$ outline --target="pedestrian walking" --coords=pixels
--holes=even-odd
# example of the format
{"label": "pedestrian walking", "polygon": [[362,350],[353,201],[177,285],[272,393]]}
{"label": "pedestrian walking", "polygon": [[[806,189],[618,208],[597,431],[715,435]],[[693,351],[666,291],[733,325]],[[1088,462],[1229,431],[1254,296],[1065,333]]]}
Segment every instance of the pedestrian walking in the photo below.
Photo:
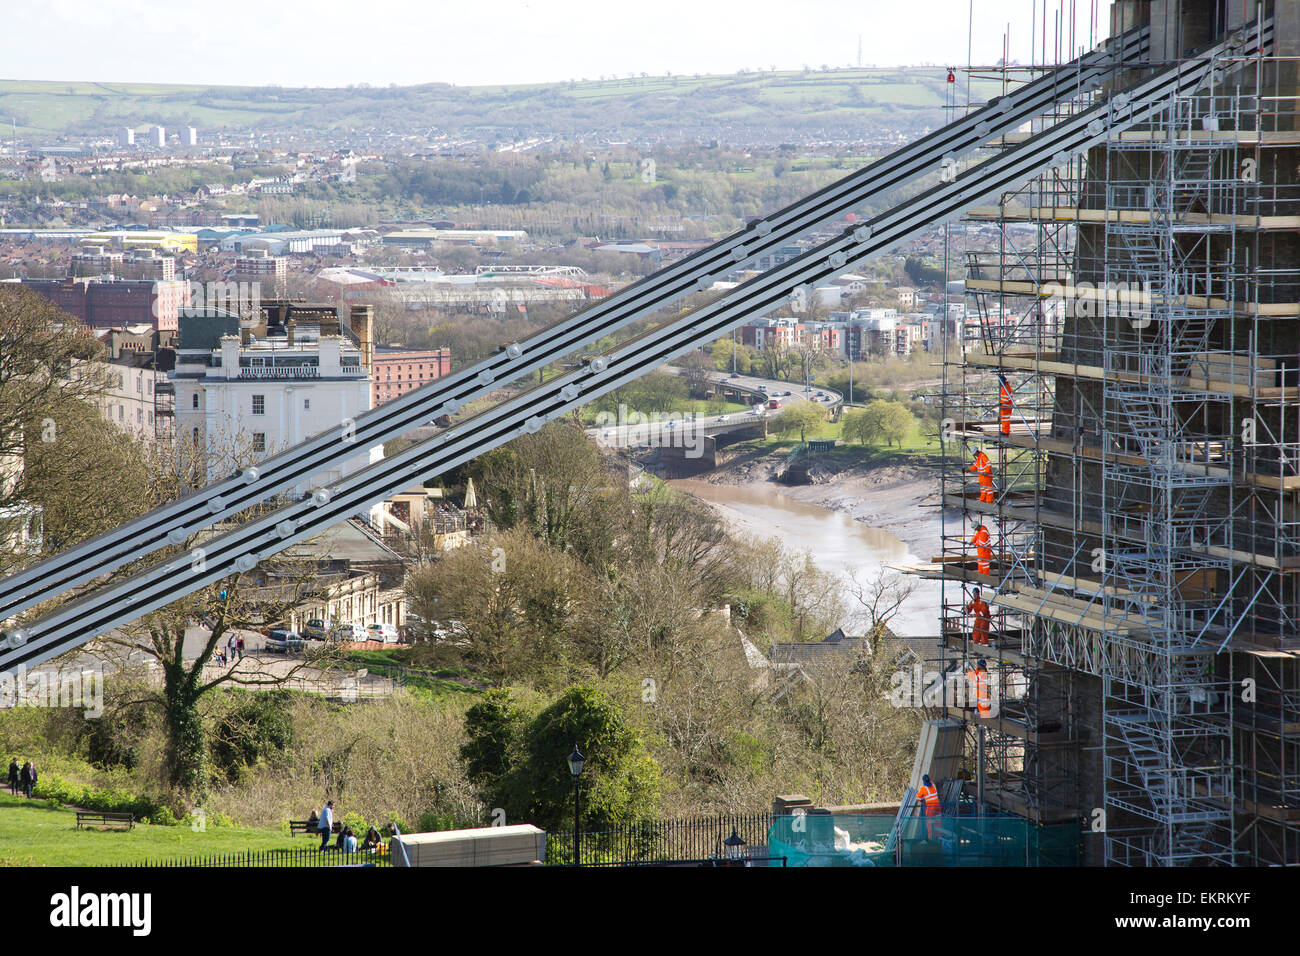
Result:
{"label": "pedestrian walking", "polygon": [[245,639],[243,635],[238,635],[237,640],[238,658],[242,661],[245,651]]}
{"label": "pedestrian walking", "polygon": [[8,771],[8,784],[12,795],[16,795],[19,787],[20,767],[15,756],[11,761]]}
{"label": "pedestrian walking", "polygon": [[329,841],[332,834],[334,801],[329,800],[322,809],[319,820],[318,825],[321,835],[321,842],[319,850],[323,852],[328,848]]}
{"label": "pedestrian walking", "polygon": [[25,797],[31,799],[32,781],[32,766],[31,762],[25,762],[20,771],[19,781],[21,789]]}

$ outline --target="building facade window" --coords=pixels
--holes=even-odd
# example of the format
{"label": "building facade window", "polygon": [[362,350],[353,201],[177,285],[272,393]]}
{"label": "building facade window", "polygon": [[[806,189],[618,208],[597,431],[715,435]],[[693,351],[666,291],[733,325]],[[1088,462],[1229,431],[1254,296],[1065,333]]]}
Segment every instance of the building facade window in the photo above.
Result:
{"label": "building facade window", "polygon": [[265,415],[265,395],[252,395],[252,414],[257,415]]}
{"label": "building facade window", "polygon": [[199,396],[197,392],[192,395],[192,407],[196,409],[199,407]]}
{"label": "building facade window", "polygon": [[253,433],[253,451],[256,453],[261,453],[266,451],[266,437],[265,433]]}

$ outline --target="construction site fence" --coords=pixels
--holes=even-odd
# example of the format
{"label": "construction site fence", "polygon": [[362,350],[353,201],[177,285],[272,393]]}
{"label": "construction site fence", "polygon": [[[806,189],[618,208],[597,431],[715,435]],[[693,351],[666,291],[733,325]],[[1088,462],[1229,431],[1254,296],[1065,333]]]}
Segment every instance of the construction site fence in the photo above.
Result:
{"label": "construction site fence", "polygon": [[966,815],[947,813],[936,817],[908,816],[816,814],[778,817],[769,831],[767,842],[770,855],[785,858],[787,866],[875,866],[880,867],[937,866],[1070,867],[1082,864],[1082,832],[1078,823],[1035,825],[1013,815]]}

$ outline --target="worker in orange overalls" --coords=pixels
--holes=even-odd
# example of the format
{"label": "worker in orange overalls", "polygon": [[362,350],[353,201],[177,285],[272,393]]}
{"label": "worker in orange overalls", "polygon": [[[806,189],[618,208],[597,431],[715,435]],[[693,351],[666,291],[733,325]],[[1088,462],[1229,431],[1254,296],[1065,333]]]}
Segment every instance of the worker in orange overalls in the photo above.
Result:
{"label": "worker in orange overalls", "polygon": [[973,694],[980,718],[992,717],[990,676],[984,659],[979,659],[975,668],[967,671],[969,693]]}
{"label": "worker in orange overalls", "polygon": [[1010,435],[1011,416],[1013,406],[1012,389],[1004,375],[999,373],[998,377],[1000,385],[999,396],[999,412],[1000,430],[1003,435]]}
{"label": "worker in orange overalls", "polygon": [[990,533],[984,523],[979,523],[970,544],[976,547],[977,557],[977,569],[980,574],[991,574],[991,560],[992,554]]}
{"label": "worker in orange overalls", "polygon": [[979,501],[985,503],[994,503],[994,487],[991,462],[984,450],[976,448],[973,464],[969,470],[977,473],[980,490]]}
{"label": "worker in orange overalls", "polygon": [[922,808],[926,818],[926,839],[932,839],[934,835],[934,825],[940,813],[940,800],[938,790],[933,784],[929,775],[925,774],[922,779],[922,785],[917,792],[918,808]]}
{"label": "worker in orange overalls", "polygon": [[972,598],[965,610],[973,616],[971,639],[974,644],[985,645],[990,644],[989,636],[991,615],[988,603],[982,600],[979,588],[974,588]]}

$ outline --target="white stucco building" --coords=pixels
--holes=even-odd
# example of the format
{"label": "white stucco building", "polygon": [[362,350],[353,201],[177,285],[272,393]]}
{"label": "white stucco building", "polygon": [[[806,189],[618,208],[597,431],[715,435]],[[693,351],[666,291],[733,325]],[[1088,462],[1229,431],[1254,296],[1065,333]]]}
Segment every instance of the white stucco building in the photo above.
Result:
{"label": "white stucco building", "polygon": [[[296,444],[318,432],[344,424],[371,407],[371,379],[360,350],[345,337],[309,329],[287,330],[285,334],[254,335],[246,328],[236,333],[209,325],[204,331],[216,344],[205,348],[200,336],[186,336],[184,320],[174,373],[177,436],[203,442],[210,456],[209,475],[214,478],[236,471],[236,454],[251,450],[256,461]],[[358,455],[312,477],[311,481],[293,490],[302,495],[318,485],[336,480],[382,457],[381,446],[358,449]]]}

